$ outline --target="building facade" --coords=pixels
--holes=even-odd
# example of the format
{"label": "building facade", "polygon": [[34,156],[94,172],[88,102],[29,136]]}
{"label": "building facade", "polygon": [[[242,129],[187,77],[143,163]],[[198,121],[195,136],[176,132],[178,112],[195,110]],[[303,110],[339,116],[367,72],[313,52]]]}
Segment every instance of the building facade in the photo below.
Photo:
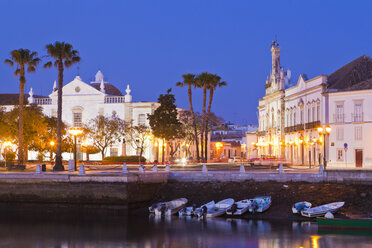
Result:
{"label": "building facade", "polygon": [[[271,45],[272,65],[271,73],[265,84],[266,93],[259,101],[258,109],[259,123],[257,148],[259,156],[268,156],[285,159],[292,164],[308,166],[317,166],[325,160],[328,167],[363,168],[372,168],[372,142],[369,138],[372,134],[372,111],[368,107],[372,102],[372,59],[365,55],[347,64],[328,76],[322,75],[309,79],[304,75],[300,75],[296,85],[291,86],[286,83],[290,80],[290,72],[285,73],[280,64],[280,48],[276,41]],[[330,126],[331,130],[330,134],[320,134],[316,128]]]}
{"label": "building facade", "polygon": [[[63,86],[62,109],[62,119],[69,127],[79,127],[100,115],[107,116],[115,115],[127,122],[133,121],[134,125],[142,124],[150,125],[146,115],[152,114],[159,104],[155,102],[133,102],[129,85],[127,85],[125,96],[113,85],[108,82],[104,81],[104,76],[100,70],[95,76],[95,81],[88,83],[83,82],[81,78],[77,76],[70,82]],[[28,103],[41,106],[45,115],[57,117],[57,93],[56,82],[54,82],[53,90],[48,97],[35,96],[32,87],[28,95]],[[118,142],[111,146],[106,151],[105,156],[116,156],[137,155],[137,150],[125,141],[123,142]],[[143,156],[149,161],[153,161],[155,157],[161,155],[161,149],[157,140],[148,140],[147,148]],[[8,111],[14,107],[14,102],[7,102],[2,100],[2,108]],[[36,160],[38,153],[30,151],[28,154],[28,160]],[[91,160],[101,160],[101,153],[89,155]],[[72,159],[72,153],[63,153],[63,160]],[[78,159],[86,159],[85,155],[78,148]]]}

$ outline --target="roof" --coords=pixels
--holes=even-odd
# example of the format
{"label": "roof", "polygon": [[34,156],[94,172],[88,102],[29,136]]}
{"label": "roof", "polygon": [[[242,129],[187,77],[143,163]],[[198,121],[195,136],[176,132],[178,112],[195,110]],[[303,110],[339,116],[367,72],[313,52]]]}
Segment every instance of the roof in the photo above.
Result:
{"label": "roof", "polygon": [[[104,82],[104,85],[105,93],[109,95],[116,96],[122,96],[122,94],[119,89],[118,89],[110,83]],[[97,83],[93,82],[89,85],[100,91],[100,83]]]}
{"label": "roof", "polygon": [[328,89],[335,89],[343,91],[353,90],[370,89],[372,88],[372,58],[368,56],[364,55],[360,57],[342,67],[333,73],[328,77]]}
{"label": "roof", "polygon": [[[0,94],[0,105],[18,105],[19,101],[19,94]],[[24,95],[25,103],[28,103],[27,99],[29,96],[29,94],[26,94]],[[32,96],[35,98],[46,98],[45,96],[35,95]]]}

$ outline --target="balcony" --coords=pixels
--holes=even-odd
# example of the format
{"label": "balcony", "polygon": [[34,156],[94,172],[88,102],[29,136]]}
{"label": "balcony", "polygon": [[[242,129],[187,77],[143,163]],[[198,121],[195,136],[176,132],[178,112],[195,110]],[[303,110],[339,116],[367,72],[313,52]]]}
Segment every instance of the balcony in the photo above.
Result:
{"label": "balcony", "polygon": [[355,123],[360,123],[364,121],[363,114],[364,113],[353,113],[351,114],[352,122]]}
{"label": "balcony", "polygon": [[265,136],[267,132],[265,131],[258,131],[257,134],[259,136]]}
{"label": "balcony", "polygon": [[319,125],[320,127],[320,121],[315,121],[313,122],[309,122],[305,124],[305,129],[316,129]]}
{"label": "balcony", "polygon": [[334,123],[338,123],[339,124],[344,123],[344,114],[334,114],[333,117],[333,121]]}

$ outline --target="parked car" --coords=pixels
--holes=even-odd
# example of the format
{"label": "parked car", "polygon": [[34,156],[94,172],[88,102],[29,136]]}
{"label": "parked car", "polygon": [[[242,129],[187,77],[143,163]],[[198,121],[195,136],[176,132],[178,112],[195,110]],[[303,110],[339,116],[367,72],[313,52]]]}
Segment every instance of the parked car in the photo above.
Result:
{"label": "parked car", "polygon": [[243,161],[241,157],[237,156],[233,156],[235,157],[231,157],[228,159],[228,163],[241,162]]}

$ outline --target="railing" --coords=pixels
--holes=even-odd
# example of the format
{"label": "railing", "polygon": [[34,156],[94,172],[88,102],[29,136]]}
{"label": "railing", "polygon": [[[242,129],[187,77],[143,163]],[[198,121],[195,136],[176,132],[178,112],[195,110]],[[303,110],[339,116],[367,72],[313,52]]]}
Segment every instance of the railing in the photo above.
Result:
{"label": "railing", "polygon": [[304,124],[297,124],[296,129],[297,131],[301,131],[304,130]]}
{"label": "railing", "polygon": [[104,100],[104,103],[124,103],[125,101],[125,97],[123,96],[106,96]]}
{"label": "railing", "polygon": [[363,116],[364,118],[363,113],[353,113],[351,114],[352,120],[355,124],[356,123],[363,122],[364,121]]}
{"label": "railing", "polygon": [[52,99],[50,98],[34,98],[34,103],[38,105],[51,105],[52,103]]}
{"label": "railing", "polygon": [[257,134],[259,136],[265,136],[267,132],[265,131],[258,131]]}
{"label": "railing", "polygon": [[334,123],[344,123],[344,114],[335,114],[333,115]]}
{"label": "railing", "polygon": [[320,127],[320,121],[315,121],[313,122],[309,122],[305,124],[305,129],[316,129],[319,125]]}

